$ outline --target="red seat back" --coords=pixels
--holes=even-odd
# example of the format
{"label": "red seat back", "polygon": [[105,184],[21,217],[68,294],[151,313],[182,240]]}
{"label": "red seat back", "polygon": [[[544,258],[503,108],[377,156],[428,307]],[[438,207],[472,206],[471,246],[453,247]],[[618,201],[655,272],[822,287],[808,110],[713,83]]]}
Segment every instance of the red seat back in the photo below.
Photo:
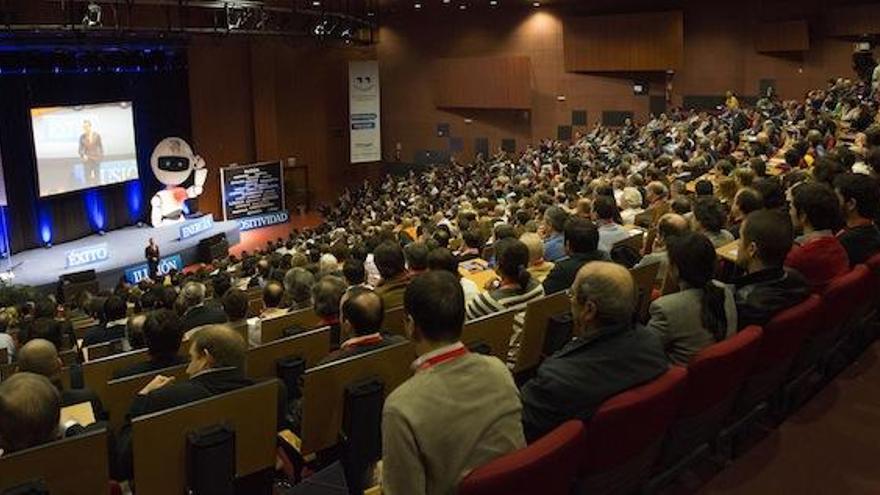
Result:
{"label": "red seat back", "polygon": [[677,413],[687,373],[685,368],[673,366],[664,374],[653,381],[621,393],[605,401],[587,425],[585,447],[580,463],[580,470],[584,491],[590,493],[627,493],[637,488],[651,473],[651,468],[656,460],[664,435]]}
{"label": "red seat back", "polygon": [[857,265],[851,271],[832,280],[826,288],[822,295],[825,305],[825,316],[826,322],[831,323],[845,322],[865,307],[871,299],[873,278],[871,272],[866,265]]}
{"label": "red seat back", "polygon": [[571,420],[561,425],[529,446],[504,456],[476,469],[463,479],[459,486],[458,495],[495,495],[500,494],[521,495],[569,495],[575,475],[578,459],[577,454],[583,447],[585,425],[579,420]]}
{"label": "red seat back", "polygon": [[696,355],[688,366],[688,375],[678,416],[680,418],[699,415],[737,391],[754,363],[763,330],[757,326],[749,326],[730,338],[706,348]]}
{"label": "red seat back", "polygon": [[698,447],[712,440],[720,430],[734,405],[734,401],[755,361],[762,333],[761,327],[749,326],[730,338],[703,349],[691,361],[688,366],[688,373],[678,413],[673,424],[667,434],[661,457],[661,467],[669,466]]}
{"label": "red seat back", "polygon": [[767,399],[784,383],[790,372],[796,356],[801,352],[806,338],[815,333],[822,323],[823,304],[820,296],[813,294],[806,300],[777,314],[763,328],[762,336],[758,344],[758,351],[751,371],[747,375],[735,408],[738,413],[746,412],[759,403]]}

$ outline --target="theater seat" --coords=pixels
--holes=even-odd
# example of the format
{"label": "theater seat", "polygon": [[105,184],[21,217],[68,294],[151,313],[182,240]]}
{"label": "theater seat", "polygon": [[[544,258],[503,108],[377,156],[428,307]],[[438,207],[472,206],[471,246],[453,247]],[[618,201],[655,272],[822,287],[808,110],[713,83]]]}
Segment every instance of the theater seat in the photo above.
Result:
{"label": "theater seat", "polygon": [[751,371],[747,376],[734,408],[735,415],[740,419],[769,400],[781,387],[790,374],[794,360],[802,348],[804,341],[821,323],[822,302],[820,296],[814,294],[801,303],[779,313],[764,326],[756,357]]}
{"label": "theater seat", "polygon": [[677,415],[667,434],[657,468],[663,472],[654,479],[655,488],[670,481],[700,453],[708,450],[708,446],[721,429],[731,410],[748,372],[750,372],[758,352],[762,331],[760,327],[749,326],[730,338],[705,348],[692,359],[688,366],[688,374]]}
{"label": "theater seat", "polygon": [[535,494],[548,495],[569,495],[577,467],[577,453],[581,450],[584,439],[584,424],[578,420],[572,420],[563,424],[527,447],[499,458],[475,470],[463,479],[459,486],[458,495],[531,495]]}
{"label": "theater seat", "polygon": [[665,434],[677,413],[687,374],[686,368],[673,366],[663,375],[649,383],[628,390],[605,401],[586,426],[585,444],[580,458],[578,492],[592,494],[626,494],[635,491],[647,480],[658,457]]}
{"label": "theater seat", "polygon": [[822,323],[808,336],[801,354],[798,358],[798,373],[802,374],[817,366],[823,366],[838,343],[854,330],[854,323],[862,317],[872,297],[872,274],[865,265],[857,265],[851,271],[832,280],[828,285],[822,295],[823,308]]}

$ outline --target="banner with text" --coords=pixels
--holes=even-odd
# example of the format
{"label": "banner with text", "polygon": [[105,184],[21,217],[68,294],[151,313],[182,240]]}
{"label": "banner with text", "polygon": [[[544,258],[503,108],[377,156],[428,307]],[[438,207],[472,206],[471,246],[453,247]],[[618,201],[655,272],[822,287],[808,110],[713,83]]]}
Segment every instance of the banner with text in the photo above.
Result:
{"label": "banner with text", "polygon": [[349,65],[350,159],[350,163],[360,163],[380,161],[381,157],[380,104],[379,70],[377,61],[350,61]]}
{"label": "banner with text", "polygon": [[285,211],[283,170],[280,162],[269,162],[248,165],[227,167],[221,169],[221,186],[224,211],[224,220],[231,220]]}
{"label": "banner with text", "polygon": [[[183,269],[183,261],[180,254],[175,254],[171,256],[161,258],[159,262],[158,269],[159,275],[166,275],[173,269],[180,271]],[[145,262],[126,269],[124,275],[127,282],[132,284],[136,284],[148,277],[148,266]]]}

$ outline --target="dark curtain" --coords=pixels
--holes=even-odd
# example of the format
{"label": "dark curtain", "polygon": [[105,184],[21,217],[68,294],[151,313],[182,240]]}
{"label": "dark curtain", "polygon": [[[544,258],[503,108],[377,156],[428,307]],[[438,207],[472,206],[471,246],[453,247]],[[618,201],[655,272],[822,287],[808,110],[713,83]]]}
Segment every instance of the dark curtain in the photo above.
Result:
{"label": "dark curtain", "polygon": [[[152,175],[150,157],[154,146],[164,137],[177,136],[189,140],[191,136],[187,70],[179,69],[165,72],[10,75],[0,75],[0,144],[9,202],[8,217],[12,251],[16,252],[42,246],[41,224],[50,223],[52,231],[52,242],[56,244],[95,234],[86,206],[97,202],[105,209],[105,231],[148,220],[150,198],[161,186]],[[140,182],[140,194],[134,193],[132,183],[120,184],[39,199],[34,149],[31,131],[30,108],[35,107],[97,103],[115,101],[133,101]],[[140,213],[135,215],[130,205],[139,201]]]}

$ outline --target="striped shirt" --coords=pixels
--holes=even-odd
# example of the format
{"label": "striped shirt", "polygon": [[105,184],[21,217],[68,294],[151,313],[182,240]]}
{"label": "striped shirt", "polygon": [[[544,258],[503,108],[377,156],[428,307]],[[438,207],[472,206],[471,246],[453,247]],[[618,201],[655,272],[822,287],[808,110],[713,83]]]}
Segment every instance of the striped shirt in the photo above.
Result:
{"label": "striped shirt", "polygon": [[543,285],[533,277],[525,289],[505,287],[488,292],[482,292],[467,305],[466,314],[468,320],[472,320],[508,309],[522,306],[523,311],[518,311],[514,318],[513,329],[508,356],[509,362],[515,362],[518,355],[525,314],[525,304],[533,300],[539,299],[545,295]]}

